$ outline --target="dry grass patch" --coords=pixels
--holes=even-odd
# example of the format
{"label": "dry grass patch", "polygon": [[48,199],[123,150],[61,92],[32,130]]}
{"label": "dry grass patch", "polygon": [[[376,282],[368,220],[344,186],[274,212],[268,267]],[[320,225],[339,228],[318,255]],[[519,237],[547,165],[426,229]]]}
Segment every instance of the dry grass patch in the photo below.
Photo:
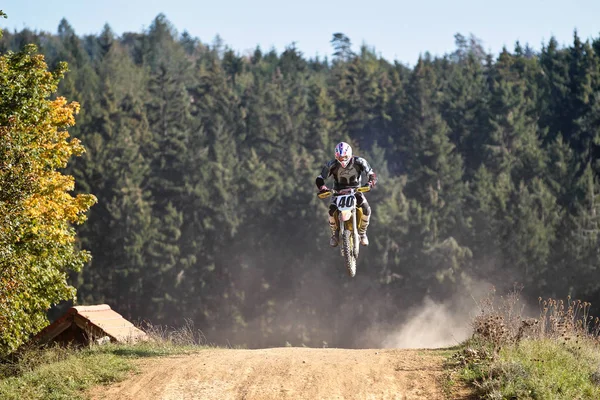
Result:
{"label": "dry grass patch", "polygon": [[520,290],[515,290],[507,296],[497,299],[491,294],[479,304],[479,312],[473,320],[473,336],[449,359],[449,363],[461,378],[476,387],[481,399],[600,399],[600,361],[599,320],[590,316],[590,303],[574,300],[539,299],[540,313],[537,318],[528,318],[523,315],[523,306],[519,299]]}

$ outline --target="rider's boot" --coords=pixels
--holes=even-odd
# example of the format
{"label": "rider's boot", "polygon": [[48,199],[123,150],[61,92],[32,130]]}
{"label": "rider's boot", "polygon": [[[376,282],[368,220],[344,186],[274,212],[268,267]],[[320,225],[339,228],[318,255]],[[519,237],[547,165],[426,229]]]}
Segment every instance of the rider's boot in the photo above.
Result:
{"label": "rider's boot", "polygon": [[330,239],[330,246],[333,247],[337,247],[339,243],[339,233],[336,226],[336,220],[333,216],[329,216],[329,224],[332,235]]}
{"label": "rider's boot", "polygon": [[369,246],[369,241],[367,236],[366,233],[369,223],[370,219],[370,215],[367,215],[363,214],[361,219],[361,223],[359,227],[358,231],[360,238],[360,243],[365,246]]}

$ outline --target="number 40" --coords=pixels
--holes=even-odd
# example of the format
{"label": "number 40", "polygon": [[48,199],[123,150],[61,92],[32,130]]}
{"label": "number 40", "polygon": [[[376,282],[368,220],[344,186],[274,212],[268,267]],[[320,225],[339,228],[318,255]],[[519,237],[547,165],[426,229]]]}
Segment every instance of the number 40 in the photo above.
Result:
{"label": "number 40", "polygon": [[341,197],[338,204],[338,207],[352,207],[354,200],[354,196],[343,196],[345,197]]}

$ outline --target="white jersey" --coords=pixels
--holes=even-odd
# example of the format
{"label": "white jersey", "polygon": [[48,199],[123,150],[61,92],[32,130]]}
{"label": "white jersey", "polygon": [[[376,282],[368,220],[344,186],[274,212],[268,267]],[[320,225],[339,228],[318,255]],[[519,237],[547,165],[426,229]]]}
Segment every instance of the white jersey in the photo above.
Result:
{"label": "white jersey", "polygon": [[354,156],[352,162],[349,163],[346,168],[343,168],[337,160],[332,160],[325,165],[321,173],[317,178],[317,182],[320,177],[323,181],[332,176],[335,182],[334,187],[335,190],[339,190],[351,187],[355,188],[361,186],[361,179],[363,171],[372,181],[376,176],[374,172],[366,160],[360,157]]}

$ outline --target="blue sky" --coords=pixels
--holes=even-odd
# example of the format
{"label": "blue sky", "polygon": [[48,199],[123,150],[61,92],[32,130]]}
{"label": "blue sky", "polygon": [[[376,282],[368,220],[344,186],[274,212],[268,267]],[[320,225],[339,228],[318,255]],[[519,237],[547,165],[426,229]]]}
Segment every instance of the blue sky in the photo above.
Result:
{"label": "blue sky", "polygon": [[573,29],[577,29],[583,39],[600,37],[600,0],[478,0],[409,0],[348,0],[344,1],[310,0],[291,2],[268,0],[196,0],[102,0],[98,1],[80,0],[3,0],[0,8],[9,15],[9,20],[0,20],[0,27],[19,30],[25,28],[55,32],[61,18],[65,17],[79,35],[99,32],[107,22],[118,35],[126,31],[142,32],[160,12],[164,13],[180,33],[185,30],[205,43],[211,43],[218,33],[228,46],[242,54],[259,45],[265,50],[274,47],[280,52],[293,42],[305,56],[331,56],[332,50],[329,42],[334,32],[344,32],[351,40],[355,49],[365,42],[386,59],[413,65],[421,53],[428,51],[435,55],[442,55],[454,50],[454,34],[459,32],[466,36],[472,33],[483,41],[484,48],[496,54],[506,45],[511,50],[517,40],[538,50],[553,34],[559,43],[567,45],[572,42]]}

